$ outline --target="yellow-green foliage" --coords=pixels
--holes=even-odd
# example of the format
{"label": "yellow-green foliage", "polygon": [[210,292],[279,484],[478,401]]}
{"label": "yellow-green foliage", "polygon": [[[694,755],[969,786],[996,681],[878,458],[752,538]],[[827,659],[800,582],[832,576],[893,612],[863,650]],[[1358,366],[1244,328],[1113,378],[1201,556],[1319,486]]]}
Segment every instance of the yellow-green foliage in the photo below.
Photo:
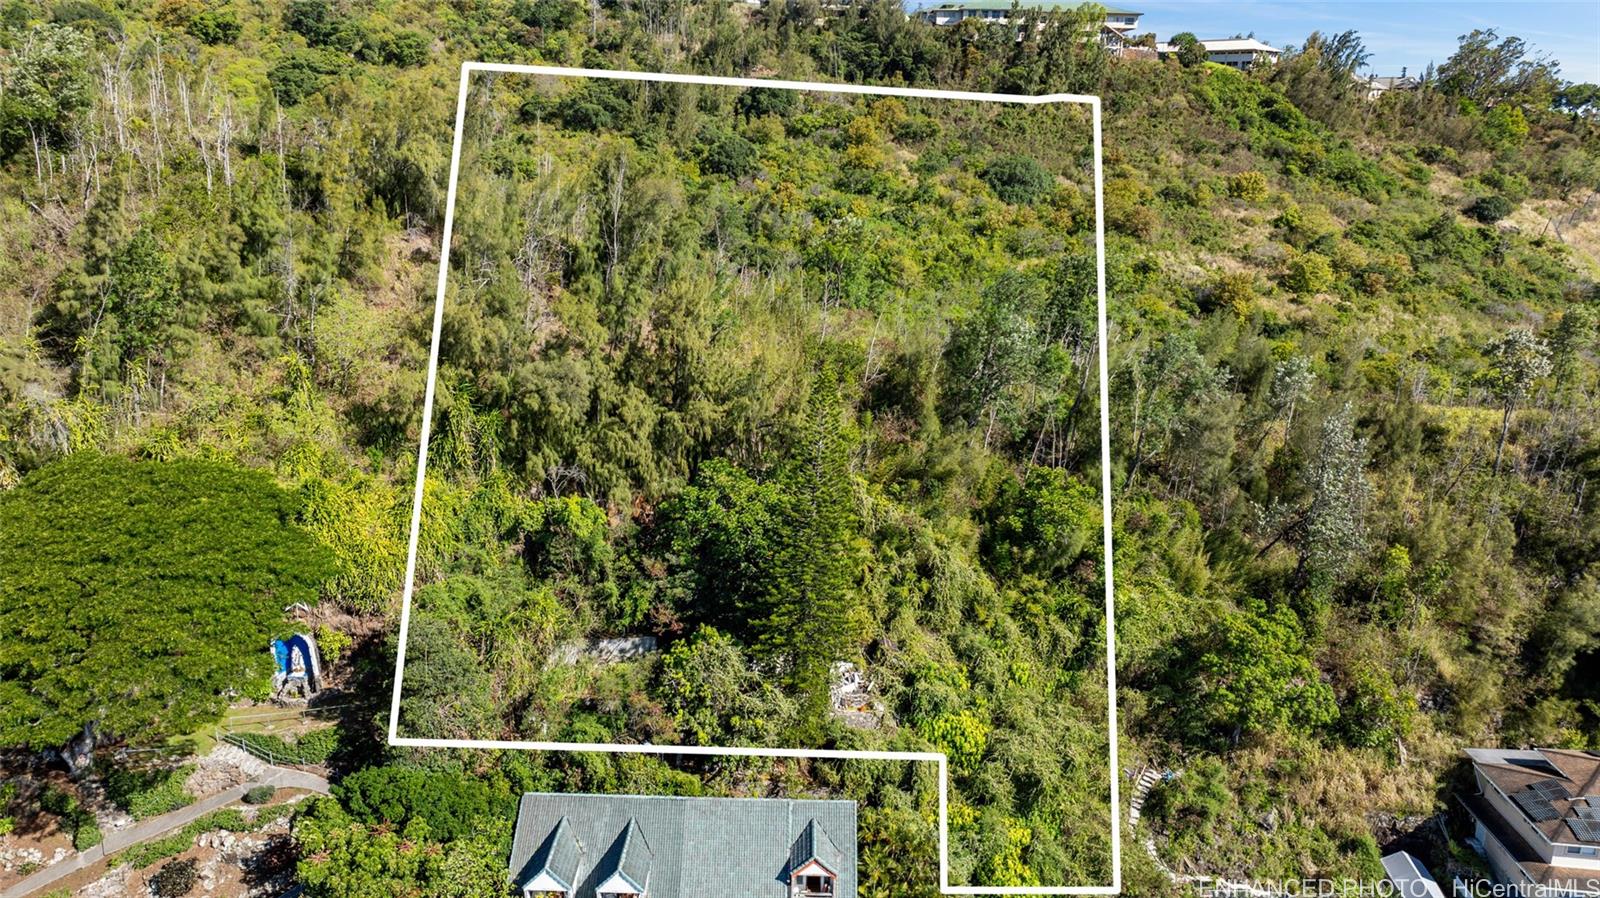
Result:
{"label": "yellow-green foliage", "polygon": [[1266,176],[1257,170],[1229,175],[1227,182],[1229,196],[1249,202],[1256,203],[1266,200],[1268,196],[1268,182]]}
{"label": "yellow-green foliage", "polygon": [[1334,278],[1333,268],[1327,257],[1315,252],[1304,252],[1292,256],[1288,261],[1283,284],[1290,290],[1303,294],[1315,294],[1323,292],[1332,286]]}
{"label": "yellow-green foliage", "polygon": [[1254,308],[1257,298],[1253,276],[1246,271],[1221,274],[1211,286],[1212,301],[1215,306],[1229,310],[1239,316],[1248,316]]}

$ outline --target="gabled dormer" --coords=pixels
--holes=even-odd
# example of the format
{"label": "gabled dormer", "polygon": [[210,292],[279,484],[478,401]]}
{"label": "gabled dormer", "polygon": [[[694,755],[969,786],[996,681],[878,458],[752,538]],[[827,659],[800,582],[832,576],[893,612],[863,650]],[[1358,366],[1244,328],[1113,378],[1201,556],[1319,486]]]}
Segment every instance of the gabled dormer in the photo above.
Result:
{"label": "gabled dormer", "polygon": [[582,850],[569,819],[562,817],[529,861],[517,885],[520,892],[526,898],[573,898],[582,873]]}
{"label": "gabled dormer", "polygon": [[648,898],[651,868],[653,864],[653,852],[636,820],[631,818],[601,860],[596,870],[596,898]]}
{"label": "gabled dormer", "polygon": [[839,875],[842,868],[841,852],[815,819],[810,819],[791,847],[789,863],[789,891],[791,898],[833,898],[837,893]]}

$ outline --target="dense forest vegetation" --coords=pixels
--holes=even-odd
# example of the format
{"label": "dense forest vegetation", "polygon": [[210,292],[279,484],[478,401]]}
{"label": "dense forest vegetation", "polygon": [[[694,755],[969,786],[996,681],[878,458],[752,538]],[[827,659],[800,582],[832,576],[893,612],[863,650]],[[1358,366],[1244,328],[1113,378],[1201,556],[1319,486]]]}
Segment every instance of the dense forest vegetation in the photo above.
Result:
{"label": "dense forest vegetation", "polygon": [[[1600,183],[1592,86],[1565,84],[1518,39],[1478,31],[1418,89],[1365,100],[1359,38],[1313,36],[1275,68],[1243,73],[1191,61],[1110,60],[1066,13],[1037,28],[924,27],[893,5],[590,3],[561,0],[165,0],[155,5],[11,0],[0,7],[0,485],[0,522],[53,549],[8,578],[43,604],[77,602],[75,549],[114,497],[226,484],[249,499],[236,515],[198,514],[224,559],[248,544],[231,529],[286,543],[329,606],[372,619],[393,616],[400,593],[458,63],[474,59],[1104,96],[1122,762],[1183,770],[1154,794],[1144,821],[1171,867],[1247,878],[1373,875],[1379,843],[1447,809],[1458,749],[1471,743],[1600,747],[1596,235],[1586,205]],[[997,152],[963,144],[976,113],[885,101],[568,87],[552,92],[511,78],[475,95],[458,233],[429,491],[445,525],[426,532],[404,726],[418,734],[497,731],[550,736],[941,747],[953,758],[952,880],[980,883],[1104,882],[1104,700],[1095,665],[1095,416],[1080,404],[1089,200],[1081,125],[1068,114],[1002,116]],[[919,765],[388,750],[380,745],[394,645],[374,638],[349,660],[371,705],[342,724],[337,798],[313,803],[296,824],[309,894],[492,894],[511,794],[523,789],[739,794],[825,792],[861,800],[864,895],[933,893],[935,782]],[[876,671],[895,727],[873,732],[817,723],[819,658],[851,658]],[[659,663],[547,671],[548,651],[577,634],[654,631],[665,639]],[[63,676],[36,681],[37,650],[0,656],[0,734],[8,746]],[[168,721],[134,705],[102,738],[139,741],[215,714],[219,666],[207,666]],[[799,601],[846,583],[815,658],[774,639]],[[113,590],[186,561],[125,545],[121,572],[101,558],[88,570]],[[274,628],[246,567],[237,617],[216,624],[245,641]],[[1134,894],[1173,889],[1132,839],[1123,871]],[[235,684],[258,677],[242,640]]]}
{"label": "dense forest vegetation", "polygon": [[[1098,490],[1070,472],[1098,459],[1091,141],[1083,106],[1026,107],[621,82],[530,84],[526,78],[487,79],[470,104],[451,268],[459,285],[446,304],[419,568],[424,578],[407,657],[402,735],[943,751],[957,776],[958,841],[981,843],[984,834],[1038,833],[1026,882],[1109,880],[1109,785]],[[832,715],[829,692],[836,662],[861,665],[887,708],[882,720],[852,729]],[[547,662],[565,640],[654,633],[665,653],[625,664]],[[976,882],[995,882],[999,861],[983,861]]]}

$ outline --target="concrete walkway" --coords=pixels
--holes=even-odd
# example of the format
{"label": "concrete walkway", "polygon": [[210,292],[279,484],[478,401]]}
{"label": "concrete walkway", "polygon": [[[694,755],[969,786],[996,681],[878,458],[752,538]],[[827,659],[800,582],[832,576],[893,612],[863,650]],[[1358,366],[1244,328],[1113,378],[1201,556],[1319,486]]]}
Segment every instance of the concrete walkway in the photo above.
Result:
{"label": "concrete walkway", "polygon": [[322,777],[295,769],[267,766],[264,773],[254,781],[206,798],[167,814],[141,821],[131,826],[107,833],[101,844],[66,858],[27,877],[0,893],[0,898],[22,898],[47,889],[62,878],[91,866],[133,845],[163,836],[188,824],[211,812],[240,801],[249,789],[259,785],[269,785],[279,788],[296,788],[323,794],[329,794],[329,782]]}

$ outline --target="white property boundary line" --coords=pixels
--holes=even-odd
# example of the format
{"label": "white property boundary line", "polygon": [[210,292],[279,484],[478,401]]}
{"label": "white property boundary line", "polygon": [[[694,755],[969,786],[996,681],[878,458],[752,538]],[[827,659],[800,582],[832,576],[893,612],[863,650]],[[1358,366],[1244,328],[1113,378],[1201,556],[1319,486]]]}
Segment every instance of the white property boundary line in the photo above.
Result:
{"label": "white property boundary line", "polygon": [[[1098,96],[1062,94],[1032,96],[913,88],[620,71],[531,65],[467,62],[461,66],[425,395],[387,744],[402,747],[578,751],[644,754],[707,755],[935,762],[939,771],[939,876],[941,893],[981,895],[1119,895],[1122,881],[1111,500],[1111,480],[1102,153],[1102,109]],[[398,723],[440,343],[470,76],[475,72],[597,78],[853,94],[984,101],[1028,105],[1076,102],[1090,106],[1092,116],[1097,295],[1106,676],[1108,693],[1109,769],[1113,880],[1110,886],[1013,887],[1009,886],[951,886],[948,882],[948,761],[943,753],[699,746],[577,743],[499,740],[412,738],[398,736]]]}

